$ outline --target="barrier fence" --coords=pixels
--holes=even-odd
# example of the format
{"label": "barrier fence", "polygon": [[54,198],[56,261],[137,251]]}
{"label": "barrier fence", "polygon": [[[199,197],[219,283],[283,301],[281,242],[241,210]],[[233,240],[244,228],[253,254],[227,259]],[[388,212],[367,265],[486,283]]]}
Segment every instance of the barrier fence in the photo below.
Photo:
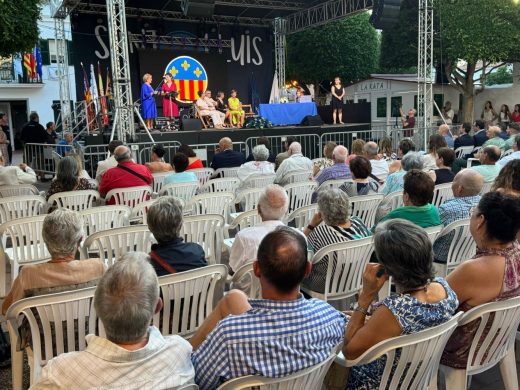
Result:
{"label": "barrier fence", "polygon": [[[285,151],[284,143],[288,137],[293,137],[302,145],[302,153],[308,158],[312,159],[321,157],[322,152],[320,146],[320,137],[315,134],[307,134],[305,135],[280,135],[263,137],[268,139],[270,144],[270,148],[273,153],[277,154]],[[249,151],[250,151],[257,145],[258,137],[249,137],[245,142]]]}

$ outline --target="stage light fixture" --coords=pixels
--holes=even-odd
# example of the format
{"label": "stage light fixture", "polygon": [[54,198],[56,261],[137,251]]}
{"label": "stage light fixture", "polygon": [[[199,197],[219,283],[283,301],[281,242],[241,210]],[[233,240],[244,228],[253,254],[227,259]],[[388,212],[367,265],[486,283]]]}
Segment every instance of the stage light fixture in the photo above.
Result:
{"label": "stage light fixture", "polygon": [[374,0],[373,9],[372,14],[370,18],[370,22],[375,28],[384,30],[393,26],[398,22],[402,0]]}
{"label": "stage light fixture", "polygon": [[181,5],[181,9],[184,15],[187,16],[211,17],[214,14],[215,0],[182,0]]}

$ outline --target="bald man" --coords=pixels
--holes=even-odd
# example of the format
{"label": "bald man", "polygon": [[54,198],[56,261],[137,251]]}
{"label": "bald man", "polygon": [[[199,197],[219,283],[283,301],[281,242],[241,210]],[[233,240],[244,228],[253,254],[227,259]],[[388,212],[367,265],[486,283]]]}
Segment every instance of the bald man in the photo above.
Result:
{"label": "bald man", "polygon": [[474,166],[470,169],[474,170],[480,173],[483,177],[485,183],[489,183],[493,181],[499,173],[502,167],[497,163],[500,158],[501,154],[501,149],[495,145],[494,145],[484,147],[479,155],[479,160],[482,165]]}
{"label": "bald man", "polygon": [[441,124],[438,129],[438,133],[443,136],[446,141],[448,147],[453,148],[454,148],[454,141],[451,135],[449,125],[445,124]]}
{"label": "bald man", "polygon": [[334,162],[332,166],[324,168],[319,174],[316,178],[319,187],[319,185],[328,180],[351,179],[352,175],[348,165],[346,165],[346,161],[348,156],[348,149],[342,145],[338,145],[333,149],[332,158]]}
{"label": "bald man", "polygon": [[238,167],[245,163],[245,156],[241,153],[233,150],[233,145],[232,141],[229,137],[225,137],[220,139],[218,147],[212,161],[211,166],[214,170],[221,168],[225,168]]}
{"label": "bald man", "polygon": [[500,127],[496,126],[489,126],[488,130],[486,132],[488,139],[483,145],[483,147],[492,146],[496,146],[500,149],[503,150],[505,147],[505,140],[500,137],[501,131]]}
{"label": "bald man", "polygon": [[282,162],[280,166],[276,172],[276,176],[274,182],[283,186],[283,185],[288,184],[286,176],[291,173],[299,171],[308,171],[310,176],[312,172],[312,162],[308,157],[303,156],[301,144],[298,142],[292,142],[287,151],[289,157]]}
{"label": "bald man", "polygon": [[[484,180],[481,174],[472,169],[465,169],[456,174],[452,184],[452,189],[454,197],[438,207],[441,223],[446,226],[453,222],[464,219],[470,218],[470,211],[473,207],[477,206],[481,198],[480,193],[484,184]],[[453,234],[438,238],[433,245],[435,262],[443,263],[447,263],[448,252],[451,241],[453,238]]]}
{"label": "bald man", "polygon": [[[152,185],[153,178],[147,167],[143,165],[135,163],[132,159],[132,155],[130,149],[124,145],[120,145],[114,149],[114,158],[117,162],[117,166],[107,170],[102,177],[99,187],[99,193],[103,198],[112,189]],[[113,197],[107,201],[106,204],[110,205],[115,203]]]}

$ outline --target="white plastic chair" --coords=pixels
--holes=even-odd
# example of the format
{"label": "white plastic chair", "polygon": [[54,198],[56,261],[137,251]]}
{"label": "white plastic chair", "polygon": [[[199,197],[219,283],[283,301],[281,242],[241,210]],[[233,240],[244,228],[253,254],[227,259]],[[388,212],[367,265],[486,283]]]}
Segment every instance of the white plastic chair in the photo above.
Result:
{"label": "white plastic chair", "polygon": [[375,220],[377,209],[384,197],[382,194],[376,194],[372,195],[365,195],[352,197],[349,199],[351,204],[351,216],[359,217],[367,227],[371,227],[375,224]]}
{"label": "white plastic chair", "polygon": [[308,182],[311,177],[311,171],[304,170],[300,170],[298,171],[292,172],[284,176],[283,181],[287,184],[299,183],[304,182]]}
{"label": "white plastic chair", "polygon": [[312,204],[298,208],[290,213],[285,219],[286,224],[288,224],[292,221],[294,221],[294,224],[297,229],[302,229],[306,227],[310,222],[312,218],[318,211],[318,205],[316,204]]}
{"label": "white plastic chair", "polygon": [[261,219],[256,209],[240,213],[237,217],[233,219],[229,225],[226,225],[226,229],[224,233],[225,238],[223,242],[226,247],[230,249],[233,244],[234,238],[229,238],[229,232],[233,230],[239,231],[246,228],[254,226],[262,221]]}
{"label": "white plastic chair", "polygon": [[[151,199],[141,203],[136,206],[131,210],[130,221],[134,223],[147,225],[147,214],[150,206],[155,203],[158,199]],[[180,203],[183,208],[184,208],[185,203],[184,199],[176,198]]]}
{"label": "white plastic chair", "polygon": [[253,267],[254,259],[241,266],[233,275],[230,280],[230,287],[239,289],[247,294],[249,298],[254,299],[260,299],[262,296],[262,291],[260,281],[254,274]]}
{"label": "white plastic chair", "polygon": [[[6,290],[5,279],[6,281],[6,268],[9,261],[11,266],[11,282],[18,276],[19,269],[22,265],[43,262],[49,260],[51,256],[47,249],[42,236],[43,221],[46,215],[41,215],[32,217],[17,219],[0,225],[0,240],[1,244],[0,253],[0,296],[5,296]],[[7,248],[7,237],[11,237],[11,248]]]}
{"label": "white plastic chair", "polygon": [[217,252],[219,247],[217,244],[218,240],[221,240],[223,235],[222,230],[224,226],[224,219],[222,215],[212,214],[207,214],[203,215],[184,216],[180,234],[183,237],[185,242],[191,242],[198,243],[204,250],[206,258],[209,264],[215,264],[220,258]]}
{"label": "white plastic chair", "polygon": [[474,148],[473,146],[463,146],[456,149],[455,150],[455,157],[458,158],[462,158],[467,155],[471,154]]}
{"label": "white plastic chair", "polygon": [[335,363],[349,367],[370,363],[386,355],[386,361],[379,389],[427,389],[430,384],[435,377],[443,350],[450,336],[456,328],[460,315],[456,315],[441,325],[415,333],[384,340],[371,347],[355,360],[345,360],[343,353],[339,353]]}
{"label": "white plastic chair", "polygon": [[505,151],[504,151],[501,156],[501,159],[512,154],[514,151],[513,149],[509,149]]}
{"label": "white plastic chair", "polygon": [[300,289],[312,297],[327,301],[345,299],[353,296],[357,294],[362,286],[362,276],[366,266],[367,265],[374,250],[373,237],[368,237],[362,239],[343,242],[343,243],[332,244],[320,249],[312,258],[312,263],[315,264],[321,261],[327,261],[327,273],[325,279],[325,288],[323,293],[318,292],[311,290],[303,284]]}
{"label": "white plastic chair", "polygon": [[149,186],[138,186],[134,187],[114,189],[108,192],[105,197],[106,201],[110,200],[113,197],[116,205],[125,205],[133,209],[136,205],[149,199],[152,193],[152,188]]}
{"label": "white plastic chair", "polygon": [[[236,204],[240,204],[243,211],[248,211],[256,209],[259,199],[265,188],[250,188],[242,191],[237,195],[233,203]],[[232,213],[232,218],[236,218],[238,213]]]}
{"label": "white plastic chair", "polygon": [[96,287],[88,288],[27,298],[14,302],[9,308],[6,315],[11,343],[13,390],[22,390],[23,350],[17,347],[21,345],[21,336],[19,327],[21,315],[26,318],[30,328],[33,356],[33,366],[30,375],[31,385],[40,379],[42,368],[49,360],[62,353],[85,350],[86,346],[85,335],[90,334],[99,334],[99,330],[104,333],[101,323],[97,318],[94,308],[93,299]]}
{"label": "white plastic chair", "polygon": [[[467,389],[467,377],[481,373],[499,364],[502,379],[506,390],[518,389],[518,377],[514,352],[516,331],[520,322],[520,296],[511,299],[484,304],[476,307],[463,314],[459,321],[459,327],[480,319],[480,324],[471,343],[466,369],[455,369],[441,364],[439,370],[445,374],[447,389]],[[485,327],[489,327],[489,331],[485,331]]]}
{"label": "white plastic chair", "polygon": [[153,191],[155,194],[159,193],[162,188],[164,184],[165,178],[169,175],[173,173],[174,172],[159,172],[157,173],[152,173],[153,179],[152,187]]}
{"label": "white plastic chair", "polygon": [[243,185],[244,188],[264,188],[268,185],[274,183],[274,180],[276,176],[275,174],[254,174],[249,176],[244,180]]}
{"label": "white plastic chair", "polygon": [[214,177],[227,178],[237,178],[238,176],[238,171],[240,167],[231,167],[227,168],[221,168],[217,169],[214,173]]}
{"label": "white plastic chair", "polygon": [[254,388],[260,390],[317,390],[322,389],[323,383],[327,372],[336,356],[335,350],[326,360],[318,364],[281,378],[270,378],[252,375],[233,379],[228,381],[220,386],[217,390],[238,390]]}
{"label": "white plastic chair", "polygon": [[480,193],[480,195],[483,195],[491,191],[491,188],[493,184],[493,182],[487,182],[489,183],[484,183],[482,189]]}
{"label": "white plastic chair", "polygon": [[179,335],[185,338],[191,337],[209,314],[211,313],[219,299],[223,297],[223,286],[227,273],[227,267],[223,265],[211,265],[201,268],[159,277],[159,283],[162,294],[163,309],[153,317],[152,324],[158,327],[163,335]]}
{"label": "white plastic chair", "polygon": [[424,229],[428,236],[432,244],[432,245],[440,234],[443,228],[443,225],[436,225],[438,226],[429,227]]}
{"label": "white plastic chair", "polygon": [[216,214],[224,217],[225,221],[227,221],[228,214],[232,203],[234,199],[234,193],[220,192],[218,193],[212,193],[196,195],[187,201],[185,208],[186,212],[190,212],[194,215]]}
{"label": "white plastic chair", "polygon": [[46,203],[43,197],[36,195],[24,195],[12,197],[0,198],[0,223],[2,223],[21,218],[36,216],[41,214]]}
{"label": "white plastic chair", "polygon": [[208,181],[200,188],[199,193],[207,193],[228,192],[235,193],[240,184],[240,180],[235,177],[228,177],[224,178],[220,178],[212,179]]}
{"label": "white plastic chair", "polygon": [[92,190],[81,190],[77,191],[69,191],[56,193],[50,196],[47,202],[48,207],[50,208],[54,206],[58,208],[65,208],[76,211],[80,211],[94,207],[96,202],[100,199],[100,195],[98,191]]}
{"label": "white plastic chair", "polygon": [[311,204],[312,195],[316,188],[317,182],[307,180],[307,181],[285,185],[284,187],[287,192],[289,200],[289,206],[288,211],[291,212],[301,207],[306,206]]}
{"label": "white plastic chair", "polygon": [[12,197],[16,196],[35,195],[39,195],[40,193],[38,189],[34,186],[29,184],[23,185],[8,185],[0,187],[0,197]]}
{"label": "white plastic chair", "polygon": [[199,168],[197,169],[189,170],[189,172],[194,172],[197,177],[199,181],[200,186],[204,185],[215,173],[215,171],[211,168]]}
{"label": "white plastic chair", "polygon": [[84,222],[85,236],[89,236],[97,232],[127,226],[129,222],[131,211],[129,207],[122,205],[109,205],[105,206],[95,207],[78,212],[82,217]]}
{"label": "white plastic chair", "polygon": [[81,250],[81,258],[84,259],[97,256],[105,261],[108,267],[123,255],[129,252],[136,251],[149,253],[151,249],[152,238],[153,236],[146,225],[134,225],[124,227],[116,228],[95,233],[87,237]]}
{"label": "white plastic chair", "polygon": [[199,187],[199,182],[189,182],[187,183],[175,183],[164,185],[159,193],[159,196],[163,196],[165,195],[169,196],[173,196],[183,200],[184,201],[188,201],[194,197]]}
{"label": "white plastic chair", "polygon": [[332,189],[334,188],[339,189],[339,187],[347,182],[351,181],[353,180],[347,179],[339,179],[335,180],[328,180],[324,182],[319,186],[318,191],[322,189]]}
{"label": "white plastic chair", "polygon": [[434,192],[432,204],[438,207],[444,203],[446,201],[453,198],[454,197],[452,187],[452,183],[446,183],[444,184],[440,184],[435,186],[434,188]]}
{"label": "white plastic chair", "polygon": [[470,218],[467,219],[459,220],[452,223],[443,228],[436,240],[442,238],[451,240],[450,242],[446,264],[434,263],[437,275],[445,278],[453,270],[464,261],[473,257],[476,252],[476,244],[470,232]]}
{"label": "white plastic chair", "polygon": [[399,191],[395,191],[390,193],[384,197],[384,201],[386,205],[388,203],[390,207],[390,211],[395,209],[404,205],[403,200],[403,192],[404,191],[400,190]]}

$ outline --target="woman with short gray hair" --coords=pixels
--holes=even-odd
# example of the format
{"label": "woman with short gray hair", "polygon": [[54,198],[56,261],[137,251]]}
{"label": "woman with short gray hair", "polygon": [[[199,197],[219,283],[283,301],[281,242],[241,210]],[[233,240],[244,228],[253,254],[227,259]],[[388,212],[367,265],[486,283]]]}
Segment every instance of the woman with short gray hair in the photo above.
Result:
{"label": "woman with short gray hair", "polygon": [[203,248],[198,243],[187,243],[180,237],[183,220],[182,204],[178,199],[172,196],[165,196],[157,199],[149,208],[147,215],[147,221],[148,227],[157,241],[157,244],[153,244],[150,254],[152,264],[158,276],[162,276],[178,272],[182,272],[207,265]]}
{"label": "woman with short gray hair", "polygon": [[[370,236],[370,231],[358,217],[350,217],[350,203],[347,195],[344,191],[333,188],[331,189],[323,189],[319,191],[317,200],[319,212],[314,215],[309,225],[304,229],[304,233],[308,238],[308,243],[314,253],[328,245],[362,238]],[[310,275],[302,282],[305,286],[314,291],[323,292],[324,290],[328,264],[326,259],[314,264]]]}
{"label": "woman with short gray hair", "polygon": [[384,195],[388,195],[390,193],[403,190],[404,182],[404,175],[409,171],[413,169],[419,170],[423,170],[423,158],[421,154],[417,152],[409,152],[401,159],[401,169],[398,171],[393,173],[388,176],[382,191]]}
{"label": "woman with short gray hair", "polygon": [[83,238],[83,220],[77,212],[71,210],[60,208],[49,214],[44,219],[42,231],[43,239],[52,258],[48,262],[44,263],[24,265],[18,276],[14,281],[10,291],[2,304],[2,313],[4,314],[12,303],[27,296],[30,289],[32,295],[37,295],[43,291],[47,293],[71,290],[96,284],[105,271],[105,263],[99,259],[75,260],[78,249]]}
{"label": "woman with short gray hair", "polygon": [[244,182],[253,175],[275,175],[274,165],[268,161],[269,155],[269,151],[265,145],[261,144],[254,147],[252,153],[255,161],[250,161],[245,163],[238,169],[237,174],[238,178],[241,182],[237,191],[237,195],[242,191],[246,189],[250,188],[248,184]]}

